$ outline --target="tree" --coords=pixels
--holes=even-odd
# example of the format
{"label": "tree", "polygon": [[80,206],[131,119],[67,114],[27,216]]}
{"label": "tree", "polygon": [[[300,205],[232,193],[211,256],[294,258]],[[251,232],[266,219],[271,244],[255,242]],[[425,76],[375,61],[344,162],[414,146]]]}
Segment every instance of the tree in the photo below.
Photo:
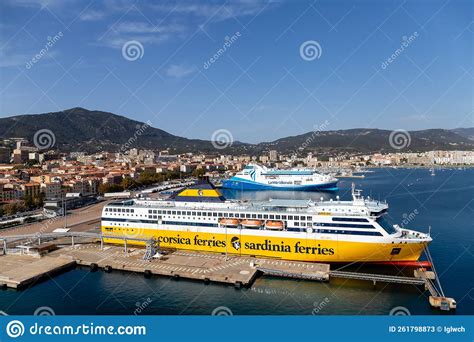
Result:
{"label": "tree", "polygon": [[30,195],[26,195],[24,198],[24,205],[28,208],[32,208],[34,205],[33,197]]}
{"label": "tree", "polygon": [[113,192],[120,192],[124,190],[124,189],[121,185],[108,183],[104,183],[99,186],[99,193],[101,194]]}
{"label": "tree", "polygon": [[194,171],[193,169],[192,176],[199,178],[203,176],[204,176],[205,172],[206,171],[202,168],[196,168]]}
{"label": "tree", "polygon": [[18,212],[24,211],[26,210],[25,206],[22,202],[16,201],[18,202],[13,202],[5,204],[3,207],[3,208],[5,215],[13,215],[17,213]]}
{"label": "tree", "polygon": [[120,186],[121,185],[124,189],[132,189],[136,187],[137,187],[137,182],[133,179],[130,177],[125,177],[121,182]]}

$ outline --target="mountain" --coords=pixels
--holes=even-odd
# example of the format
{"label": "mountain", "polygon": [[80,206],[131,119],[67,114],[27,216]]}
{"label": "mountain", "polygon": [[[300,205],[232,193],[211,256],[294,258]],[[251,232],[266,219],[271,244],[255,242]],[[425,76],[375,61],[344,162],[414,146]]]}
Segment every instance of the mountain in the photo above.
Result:
{"label": "mountain", "polygon": [[[247,144],[235,141],[230,147],[217,150],[210,141],[180,137],[144,123],[111,113],[99,111],[92,111],[82,108],[73,108],[64,111],[41,114],[14,116],[0,119],[0,138],[27,138],[32,144],[36,132],[46,129],[53,132],[55,141],[54,149],[65,152],[72,151],[94,152],[101,151],[124,151],[134,147],[155,150],[169,149],[171,153],[196,152],[227,153],[232,154],[243,153],[256,155],[263,151],[274,150],[285,153],[292,152],[311,151],[328,155],[341,152],[355,152],[359,153],[408,151],[449,150],[474,150],[473,128],[462,128],[453,130],[431,129],[395,134],[389,130],[360,128],[356,129],[312,132],[257,144]],[[399,150],[390,145],[391,139],[396,145],[405,147]]]}
{"label": "mountain", "polygon": [[169,149],[173,153],[178,153],[190,151],[211,151],[215,150],[210,141],[183,138],[152,127],[144,123],[111,113],[99,111],[90,111],[83,108],[72,108],[65,111],[42,114],[22,115],[4,118],[0,118],[0,138],[14,138],[19,137],[28,139],[32,144],[36,132],[42,129],[47,129],[53,132],[55,140],[54,148],[63,151],[83,151],[87,152],[106,151],[115,151],[126,150],[134,147],[157,150]]}
{"label": "mountain", "polygon": [[457,128],[450,131],[452,131],[459,135],[464,137],[470,140],[474,140],[474,127],[470,128]]}
{"label": "mountain", "polygon": [[354,129],[329,131],[311,132],[296,136],[288,137],[269,142],[259,144],[260,149],[273,149],[284,152],[296,151],[302,148],[320,153],[324,153],[331,154],[335,152],[360,152],[364,153],[375,152],[390,152],[399,151],[394,147],[399,147],[403,146],[402,151],[406,152],[410,151],[417,152],[435,150],[474,150],[474,142],[450,130],[438,129],[430,129],[417,131],[403,132],[395,132],[388,130],[359,128],[361,129]]}

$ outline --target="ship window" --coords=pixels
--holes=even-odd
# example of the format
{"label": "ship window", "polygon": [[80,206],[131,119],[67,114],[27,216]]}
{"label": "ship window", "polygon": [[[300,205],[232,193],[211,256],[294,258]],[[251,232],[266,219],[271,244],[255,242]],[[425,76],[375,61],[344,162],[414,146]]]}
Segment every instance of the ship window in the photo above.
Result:
{"label": "ship window", "polygon": [[172,211],[172,215],[176,215],[176,211]]}
{"label": "ship window", "polygon": [[256,218],[256,214],[252,214],[252,218]]}
{"label": "ship window", "polygon": [[196,216],[196,212],[192,212],[192,216]]}
{"label": "ship window", "polygon": [[285,220],[287,219],[287,216],[286,215],[282,215],[282,219]]}
{"label": "ship window", "polygon": [[390,223],[383,217],[378,217],[376,220],[376,221],[388,234],[392,234],[396,233],[396,230],[391,223]]}
{"label": "ship window", "polygon": [[247,218],[250,218],[250,214],[245,214],[246,219]]}
{"label": "ship window", "polygon": [[262,218],[262,214],[258,214],[257,216],[260,220]]}
{"label": "ship window", "polygon": [[300,219],[301,220],[306,220],[306,217],[305,216],[301,216]]}
{"label": "ship window", "polygon": [[270,220],[271,219],[274,219],[275,215],[269,215]]}
{"label": "ship window", "polygon": [[294,222],[294,226],[299,227],[299,222]]}
{"label": "ship window", "polygon": [[276,215],[276,219],[279,220],[280,219],[280,215]]}
{"label": "ship window", "polygon": [[169,215],[171,215],[171,211],[168,210],[167,213]]}
{"label": "ship window", "polygon": [[312,217],[311,216],[307,216],[307,220],[312,220]]}
{"label": "ship window", "polygon": [[148,213],[151,214],[152,212],[152,210],[148,210]]}
{"label": "ship window", "polygon": [[268,215],[266,214],[263,215],[264,219],[268,219]]}
{"label": "ship window", "polygon": [[188,212],[187,210],[186,215],[191,216],[191,212],[189,210]]}
{"label": "ship window", "polygon": [[217,215],[216,211],[215,213],[214,211],[212,214],[213,217],[216,217]]}
{"label": "ship window", "polygon": [[201,212],[197,212],[197,216],[201,216],[203,214]]}

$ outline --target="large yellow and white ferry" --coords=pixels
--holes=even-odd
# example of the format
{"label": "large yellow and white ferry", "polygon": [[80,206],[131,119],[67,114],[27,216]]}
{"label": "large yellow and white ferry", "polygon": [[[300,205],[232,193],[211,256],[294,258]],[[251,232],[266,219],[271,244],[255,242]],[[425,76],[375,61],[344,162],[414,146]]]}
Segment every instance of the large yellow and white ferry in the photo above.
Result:
{"label": "large yellow and white ferry", "polygon": [[147,239],[155,238],[160,242],[160,247],[253,256],[260,256],[302,261],[325,262],[409,262],[417,261],[425,248],[433,239],[427,234],[403,228],[388,223],[385,218],[388,207],[387,203],[362,197],[360,191],[352,189],[352,201],[333,200],[325,201],[275,199],[263,202],[257,202],[226,200],[212,184],[206,181],[200,181],[166,200],[152,199],[134,199],[112,202],[104,207],[102,215],[102,231],[105,236],[111,236],[104,241],[112,243],[124,243],[113,236]]}

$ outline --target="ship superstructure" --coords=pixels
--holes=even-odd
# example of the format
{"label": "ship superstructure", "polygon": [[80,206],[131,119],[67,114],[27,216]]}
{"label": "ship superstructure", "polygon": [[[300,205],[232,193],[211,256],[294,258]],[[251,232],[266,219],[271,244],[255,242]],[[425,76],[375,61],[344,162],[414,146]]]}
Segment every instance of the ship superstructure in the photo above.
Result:
{"label": "ship superstructure", "polygon": [[290,169],[286,170],[280,169],[269,169],[264,166],[256,164],[249,164],[241,171],[231,178],[223,182],[222,187],[227,189],[250,190],[282,190],[305,191],[337,191],[337,179],[331,176],[320,173],[313,169]]}
{"label": "ship superstructure", "polygon": [[385,218],[388,207],[386,203],[362,197],[359,191],[353,189],[353,197],[351,201],[334,200],[325,201],[273,199],[265,202],[227,201],[212,184],[203,181],[183,190],[172,198],[165,200],[137,199],[113,202],[104,207],[102,215],[102,230],[104,235],[109,235],[108,242],[120,242],[112,236],[123,236],[158,239],[161,247],[234,254],[271,257],[285,259],[324,262],[377,262],[416,261],[432,238],[427,234],[389,224]]}

